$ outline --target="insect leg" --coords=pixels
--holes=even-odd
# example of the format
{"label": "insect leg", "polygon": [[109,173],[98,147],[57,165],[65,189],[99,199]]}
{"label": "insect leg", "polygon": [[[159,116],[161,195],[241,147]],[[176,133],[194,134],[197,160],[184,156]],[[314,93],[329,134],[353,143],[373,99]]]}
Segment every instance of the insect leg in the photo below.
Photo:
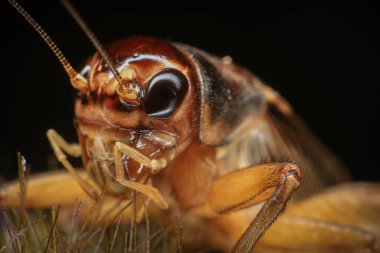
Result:
{"label": "insect leg", "polygon": [[[30,208],[45,208],[56,204],[67,205],[71,205],[77,199],[88,201],[92,201],[86,193],[81,188],[73,177],[65,171],[60,170],[58,171],[53,171],[35,175],[32,175],[27,181],[25,201],[25,207]],[[17,180],[1,186],[0,193],[0,200],[2,206],[9,207],[20,207],[20,192],[19,181]],[[77,172],[82,178],[87,179],[86,171],[80,170]]]}
{"label": "insect leg", "polygon": [[300,181],[300,171],[297,165],[293,163],[269,163],[254,166],[233,172],[216,179],[213,185],[208,199],[204,205],[198,207],[196,211],[210,214],[211,213],[221,214],[241,209],[258,203],[267,200],[265,204],[235,245],[232,252],[246,253],[251,252],[256,243],[273,222],[277,219],[284,209],[292,194],[299,185]]}
{"label": "insect leg", "polygon": [[266,252],[270,249],[276,248],[276,252],[352,252],[380,252],[380,184],[370,183],[349,183],[330,188],[312,197],[296,203],[292,204],[276,222],[266,233],[255,248],[259,252]]}
{"label": "insect leg", "polygon": [[76,157],[80,157],[82,153],[80,145],[75,143],[70,143],[70,144],[65,141],[62,136],[61,136],[53,129],[49,129],[47,132],[47,134],[48,138],[51,143],[54,142],[65,152],[71,156]]}
{"label": "insect leg", "polygon": [[[91,219],[100,221],[104,223],[115,222],[115,218],[122,214],[123,220],[129,220],[132,215],[129,200],[125,200],[106,195],[101,195],[99,199],[95,201],[85,192],[72,175],[65,170],[60,170],[56,171],[51,171],[30,176],[27,181],[26,194],[24,200],[24,206],[27,208],[46,208],[58,204],[62,206],[60,213],[60,217],[72,219],[72,209],[75,203],[79,201],[83,203],[78,213],[78,217],[83,221],[87,219],[91,216]],[[20,207],[21,205],[19,180],[16,180],[0,186],[0,204],[7,208]],[[142,198],[137,198],[136,204],[138,209],[136,220],[140,221],[144,216],[143,204],[147,201]],[[91,180],[85,170],[77,170],[77,174],[85,180]]]}
{"label": "insect leg", "polygon": [[116,180],[121,184],[126,187],[141,193],[148,197],[150,199],[159,207],[163,209],[169,208],[167,203],[159,191],[154,187],[139,183],[127,180],[126,179],[124,171],[124,166],[122,156],[124,154],[128,156],[132,159],[147,167],[151,168],[157,168],[160,166],[154,167],[151,165],[157,163],[152,163],[152,161],[158,161],[156,160],[152,160],[142,154],[136,150],[125,144],[120,142],[116,142],[114,148],[115,161],[116,175]]}
{"label": "insect leg", "polygon": [[301,217],[290,217],[284,214],[265,234],[263,238],[259,241],[255,248],[255,252],[271,252],[274,248],[276,253],[295,252],[309,253],[314,252],[378,252],[379,248],[376,245],[376,238],[373,232],[356,227],[330,222]]}
{"label": "insect leg", "polygon": [[89,183],[89,180],[85,180],[82,176],[79,175],[75,169],[69,162],[66,156],[63,151],[75,157],[79,157],[81,154],[81,150],[79,144],[69,144],[54,130],[50,128],[47,132],[47,136],[50,143],[59,162],[61,162],[68,171],[77,181],[82,188],[92,199],[97,200],[99,197],[99,191],[97,190],[95,185]]}

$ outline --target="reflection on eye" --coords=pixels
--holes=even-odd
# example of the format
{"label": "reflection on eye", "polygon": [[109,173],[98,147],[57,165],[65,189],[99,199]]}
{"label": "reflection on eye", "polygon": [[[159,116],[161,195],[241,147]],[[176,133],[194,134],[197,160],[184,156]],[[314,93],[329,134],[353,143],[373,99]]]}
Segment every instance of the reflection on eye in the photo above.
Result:
{"label": "reflection on eye", "polygon": [[157,118],[161,119],[170,118],[175,110],[179,106],[187,92],[188,88],[188,81],[184,74],[179,71],[175,69],[167,69],[160,72],[150,80],[146,97],[147,97],[144,104],[145,111],[150,117]]}

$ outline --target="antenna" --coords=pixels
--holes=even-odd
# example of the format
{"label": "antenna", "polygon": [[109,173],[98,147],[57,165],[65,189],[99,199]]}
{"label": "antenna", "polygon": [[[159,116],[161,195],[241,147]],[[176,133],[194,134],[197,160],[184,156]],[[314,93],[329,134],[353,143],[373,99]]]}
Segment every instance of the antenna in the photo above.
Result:
{"label": "antenna", "polygon": [[19,3],[14,0],[7,0],[35,30],[45,42],[53,52],[61,63],[63,67],[67,73],[71,81],[72,86],[77,89],[84,93],[87,93],[89,89],[88,81],[81,75],[76,71],[74,69],[60,50],[55,42],[51,38],[44,30],[29,14]]}
{"label": "antenna", "polygon": [[132,87],[131,85],[127,84],[113,64],[109,56],[106,52],[103,46],[84,20],[79,13],[69,1],[70,0],[60,0],[65,8],[74,19],[90,40],[96,49],[108,66],[108,67],[113,74],[119,85],[116,90],[120,98],[121,98],[126,102],[130,104],[139,104],[139,94],[141,91],[139,87]]}

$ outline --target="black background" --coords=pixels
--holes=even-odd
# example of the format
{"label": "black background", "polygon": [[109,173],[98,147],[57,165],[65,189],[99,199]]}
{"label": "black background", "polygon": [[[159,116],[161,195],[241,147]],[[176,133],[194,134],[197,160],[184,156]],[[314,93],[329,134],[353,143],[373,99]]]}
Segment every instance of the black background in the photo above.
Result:
{"label": "black background", "polygon": [[[379,65],[379,17],[374,5],[364,1],[337,3],[314,1],[305,1],[301,4],[279,4],[272,3],[247,5],[234,1],[222,6],[207,9],[195,2],[179,2],[175,5],[159,3],[155,6],[145,1],[139,5],[132,1],[114,2],[80,1],[74,3],[101,40],[106,43],[116,39],[136,35],[147,35],[187,43],[218,55],[231,55],[236,62],[247,67],[280,92],[326,144],[338,155],[351,170],[355,179],[375,181],[380,179],[379,136],[380,94]],[[52,152],[45,136],[46,129],[53,128],[70,141],[76,141],[73,119],[72,91],[65,73],[49,49],[29,26],[5,1],[0,3],[1,33],[1,60],[3,65],[0,69],[1,91],[0,100],[1,119],[0,130],[0,176],[6,179],[14,178],[17,172],[16,163],[16,151],[22,151],[31,165],[33,172],[45,170],[47,166],[47,158]],[[38,2],[23,1],[22,3],[55,40],[75,67],[95,50],[59,2],[54,1]]]}

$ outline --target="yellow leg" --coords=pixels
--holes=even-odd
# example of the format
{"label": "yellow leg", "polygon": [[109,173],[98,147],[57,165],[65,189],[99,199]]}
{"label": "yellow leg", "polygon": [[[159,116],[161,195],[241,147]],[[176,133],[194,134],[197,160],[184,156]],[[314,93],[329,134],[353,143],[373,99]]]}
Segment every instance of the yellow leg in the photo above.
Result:
{"label": "yellow leg", "polygon": [[[30,208],[46,208],[57,204],[66,205],[72,205],[76,199],[80,200],[93,202],[78,184],[76,180],[68,173],[65,171],[61,170],[59,171],[55,171],[38,174],[31,176],[27,183],[27,189],[25,199],[25,207]],[[8,207],[20,207],[20,195],[19,181],[17,180],[2,186],[0,190],[0,201],[3,206]],[[85,171],[79,169],[78,175],[85,180],[87,179],[87,175]]]}
{"label": "yellow leg", "polygon": [[310,253],[315,252],[380,252],[380,184],[362,183],[351,183],[333,187],[301,202],[296,203],[290,206],[269,230],[268,230],[255,248],[256,252],[273,252],[277,253],[294,252]]}
{"label": "yellow leg", "polygon": [[120,142],[116,142],[114,148],[115,162],[116,176],[116,180],[121,184],[126,187],[141,193],[143,194],[153,201],[159,208],[163,209],[167,209],[168,205],[167,203],[159,191],[155,188],[151,186],[127,180],[126,179],[124,171],[124,165],[122,159],[122,155],[124,154],[128,156],[132,159],[149,168],[154,172],[156,172],[166,166],[166,160],[160,160],[150,159],[131,147],[125,144]]}
{"label": "yellow leg", "polygon": [[[104,223],[111,222],[115,222],[115,219],[121,212],[123,220],[128,221],[132,214],[132,208],[128,207],[131,201],[130,199],[119,198],[111,196],[104,196],[100,197],[99,203],[91,198],[88,194],[84,192],[82,188],[71,174],[63,170],[59,170],[33,175],[27,180],[27,188],[25,198],[25,207],[37,209],[40,208],[49,208],[55,205],[61,205],[60,220],[65,222],[72,219],[72,208],[76,202],[81,201],[83,204],[80,209],[78,214],[81,220],[85,220],[90,216]],[[5,207],[9,208],[21,206],[19,181],[16,180],[1,186],[0,191],[0,204]],[[143,198],[137,198],[136,204],[137,208],[136,220],[139,221],[144,217]],[[90,180],[85,170],[77,170],[77,174],[84,180]]]}
{"label": "yellow leg", "polygon": [[232,252],[241,253],[246,253],[251,252],[256,243],[263,234],[284,210],[289,199],[292,194],[299,185],[300,179],[300,171],[297,165],[290,163],[270,163],[250,167],[246,169],[239,170],[221,177],[214,182],[209,196],[205,204],[194,210],[200,214],[207,215],[218,215],[248,207],[263,201],[268,200],[235,245]]}
{"label": "yellow leg", "polygon": [[81,150],[79,144],[68,144],[54,129],[49,129],[47,132],[47,136],[50,143],[59,162],[61,162],[68,171],[77,181],[82,188],[92,199],[97,200],[99,197],[99,191],[94,184],[90,184],[91,179],[84,180],[77,172],[67,159],[67,158],[63,151],[67,152],[66,153],[75,157],[79,157],[81,154]]}

